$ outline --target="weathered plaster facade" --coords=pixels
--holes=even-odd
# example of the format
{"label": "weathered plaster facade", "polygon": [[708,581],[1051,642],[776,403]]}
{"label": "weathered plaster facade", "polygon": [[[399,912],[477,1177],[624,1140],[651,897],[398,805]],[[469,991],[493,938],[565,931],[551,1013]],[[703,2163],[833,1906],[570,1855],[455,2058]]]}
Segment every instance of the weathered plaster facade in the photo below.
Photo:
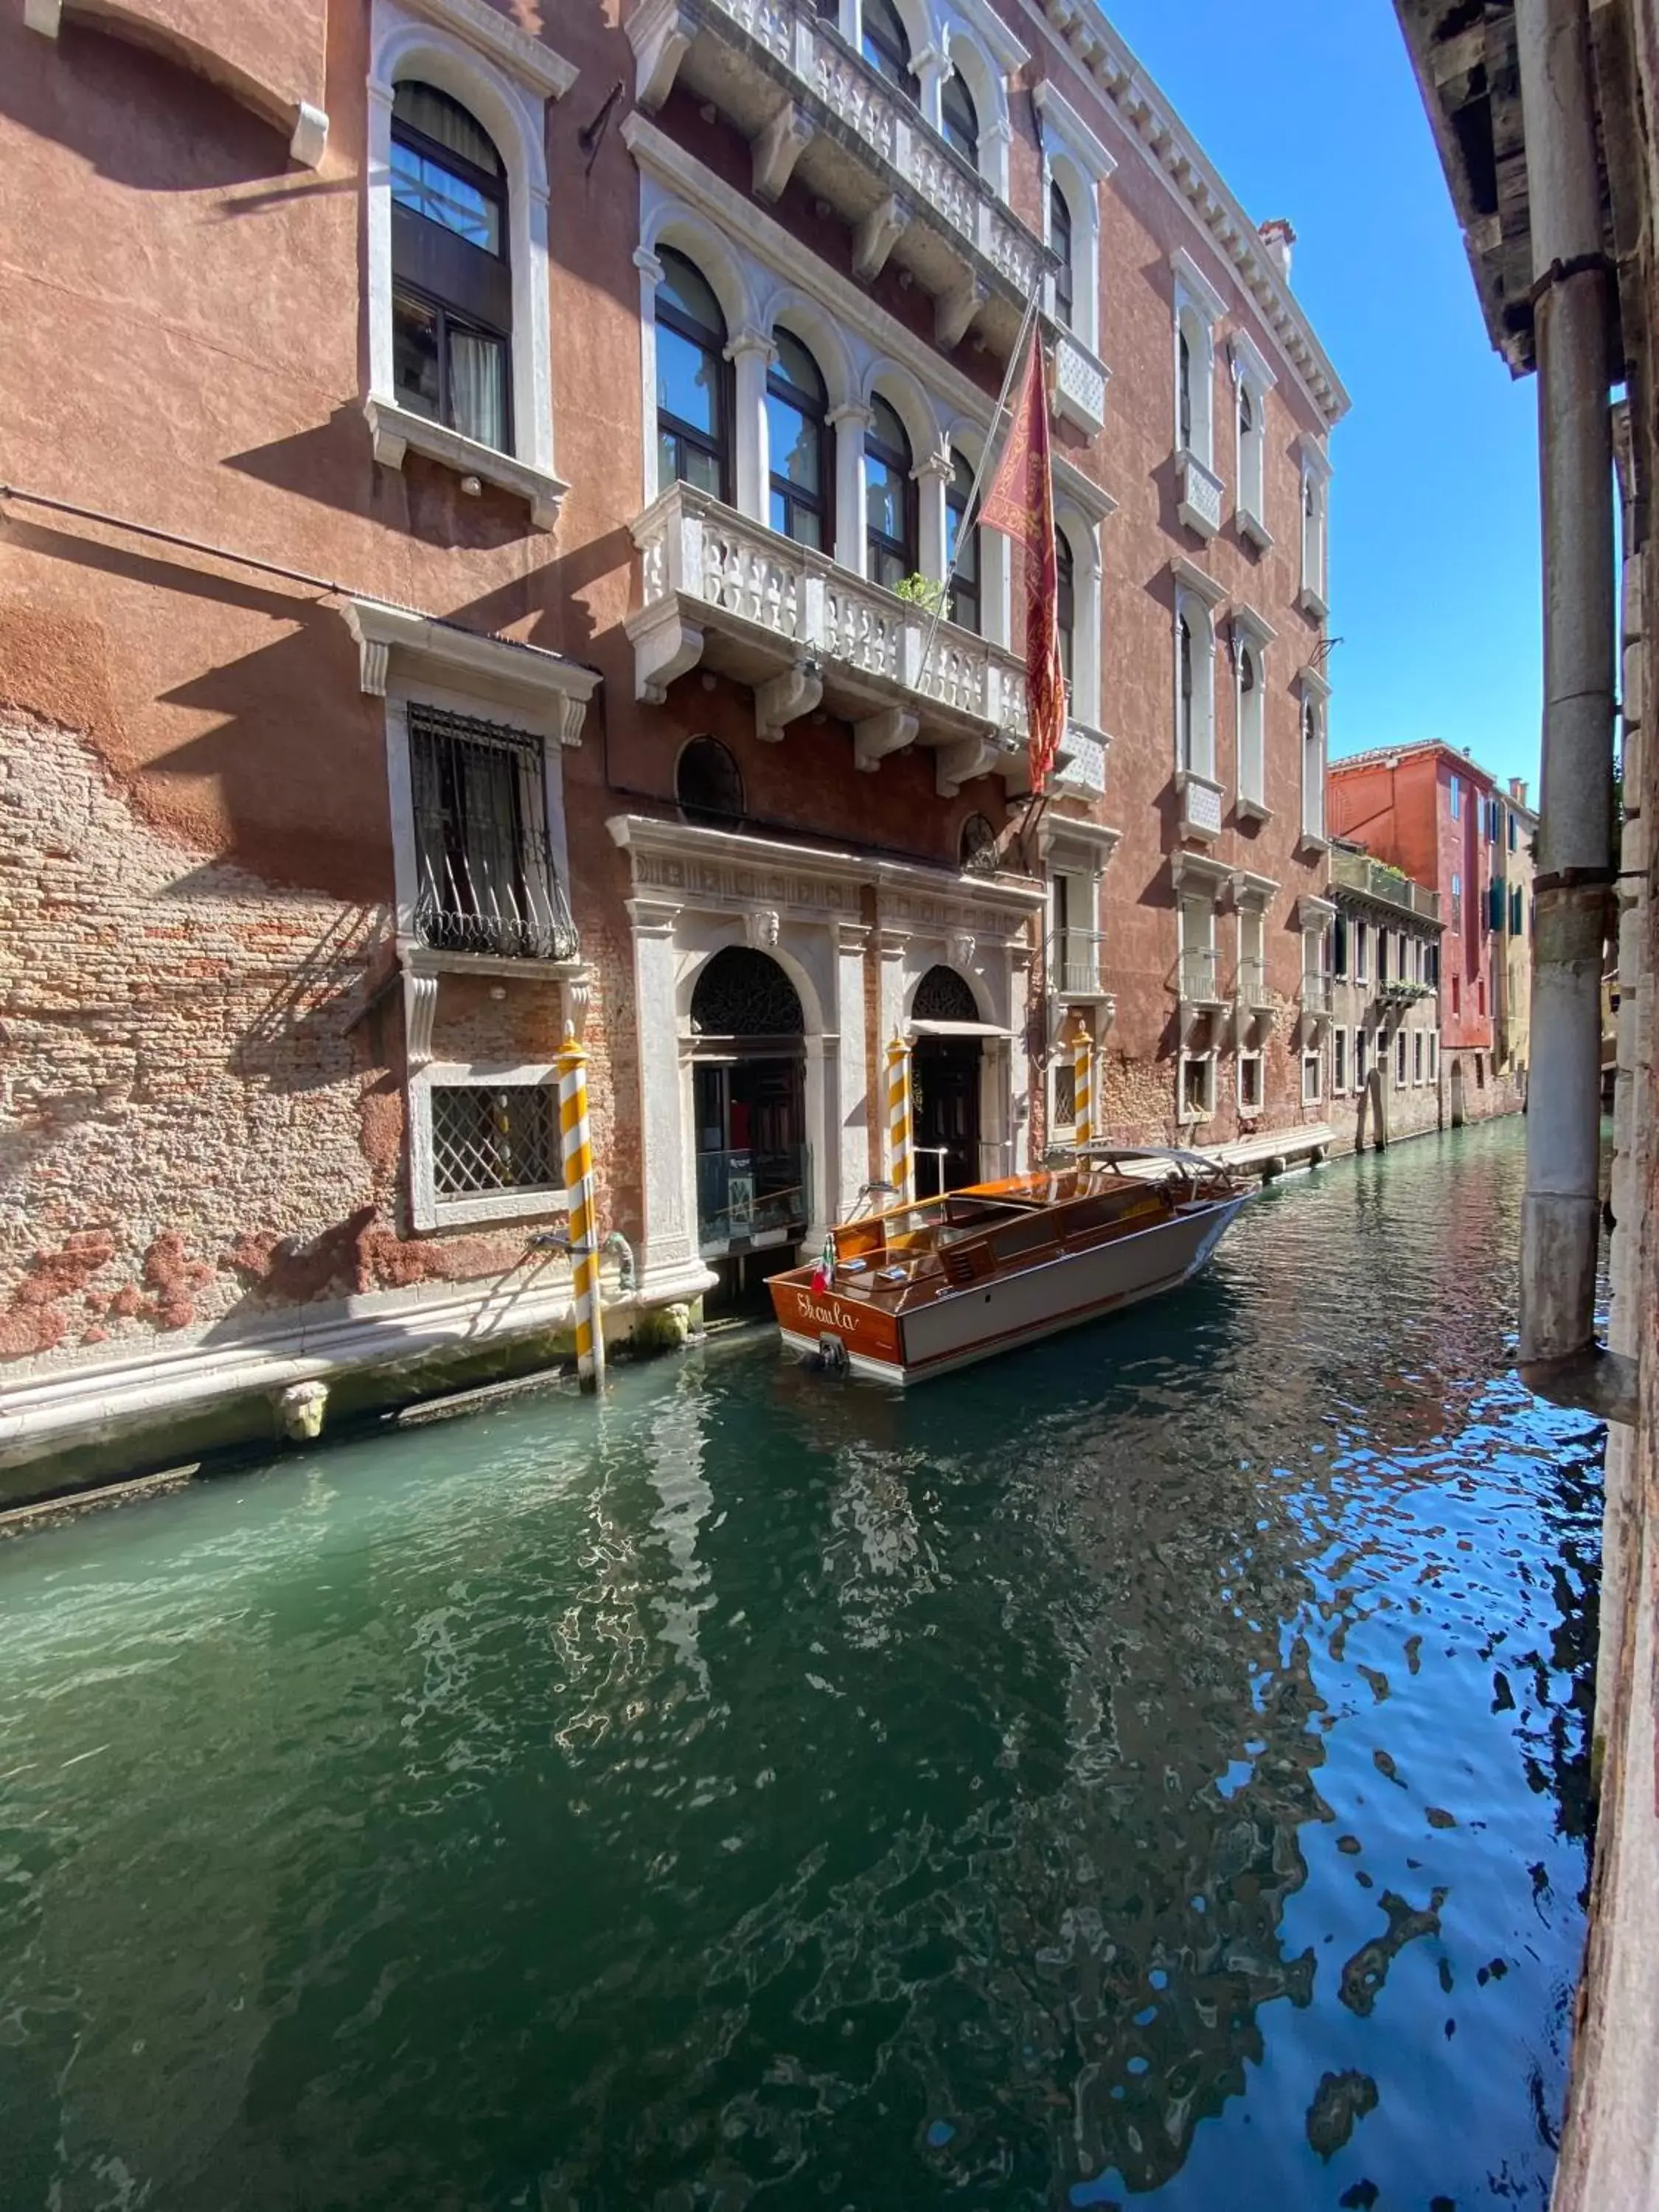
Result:
{"label": "weathered plaster facade", "polygon": [[1331,895],[1337,917],[1332,933],[1331,1117],[1338,1151],[1381,1149],[1405,1137],[1445,1127],[1449,1110],[1440,1054],[1438,975],[1442,933],[1437,893],[1340,839],[1331,854]]}

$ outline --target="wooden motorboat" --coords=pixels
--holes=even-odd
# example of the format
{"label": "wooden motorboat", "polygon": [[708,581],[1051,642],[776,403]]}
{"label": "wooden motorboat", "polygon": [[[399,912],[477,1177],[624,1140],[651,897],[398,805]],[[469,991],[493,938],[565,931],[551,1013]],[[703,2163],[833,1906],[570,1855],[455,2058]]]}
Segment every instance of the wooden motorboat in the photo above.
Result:
{"label": "wooden motorboat", "polygon": [[771,1277],[769,1286],[783,1340],[795,1351],[896,1384],[919,1382],[1095,1319],[1181,1285],[1205,1265],[1247,1196],[1228,1172],[1196,1154],[1173,1150],[1092,1147],[1083,1150],[1063,1164],[961,1188],[939,1198],[864,1214],[834,1229],[822,1260]]}

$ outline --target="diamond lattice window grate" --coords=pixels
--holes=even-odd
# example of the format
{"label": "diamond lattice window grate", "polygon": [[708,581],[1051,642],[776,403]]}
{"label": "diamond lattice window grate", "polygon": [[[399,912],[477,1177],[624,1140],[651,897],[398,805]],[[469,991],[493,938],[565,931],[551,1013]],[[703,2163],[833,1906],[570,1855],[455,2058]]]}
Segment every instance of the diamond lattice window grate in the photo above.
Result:
{"label": "diamond lattice window grate", "polygon": [[434,1182],[440,1197],[465,1197],[505,1191],[531,1191],[558,1188],[560,1174],[552,1091],[548,1086],[531,1085],[499,1087],[434,1088],[432,1094]]}

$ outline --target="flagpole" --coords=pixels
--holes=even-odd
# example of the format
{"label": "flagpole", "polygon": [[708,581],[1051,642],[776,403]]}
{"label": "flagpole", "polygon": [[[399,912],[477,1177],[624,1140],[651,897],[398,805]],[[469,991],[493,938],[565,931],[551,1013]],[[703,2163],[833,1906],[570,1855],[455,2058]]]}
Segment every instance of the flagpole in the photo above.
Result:
{"label": "flagpole", "polygon": [[1027,301],[1015,343],[1012,347],[990,426],[976,465],[966,507],[937,605],[933,608],[920,665],[925,678],[958,562],[963,543],[974,522],[994,444],[1004,415],[1008,412],[1011,390],[1023,358],[1028,335],[1035,323],[1044,273],[1040,270]]}

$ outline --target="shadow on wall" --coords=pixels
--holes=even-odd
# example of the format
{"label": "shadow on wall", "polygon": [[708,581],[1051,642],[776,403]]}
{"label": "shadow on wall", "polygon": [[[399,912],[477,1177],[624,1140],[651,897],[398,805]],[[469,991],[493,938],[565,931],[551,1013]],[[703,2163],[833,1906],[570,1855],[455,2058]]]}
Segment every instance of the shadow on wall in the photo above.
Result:
{"label": "shadow on wall", "polygon": [[[83,159],[97,174],[137,191],[195,192],[283,176],[289,168],[289,131],[261,118],[234,97],[185,65],[114,28],[64,16],[58,40],[49,42],[24,25],[21,7],[9,8],[0,33],[0,112],[33,135],[52,138]],[[158,116],[167,118],[167,129],[157,129]]]}

